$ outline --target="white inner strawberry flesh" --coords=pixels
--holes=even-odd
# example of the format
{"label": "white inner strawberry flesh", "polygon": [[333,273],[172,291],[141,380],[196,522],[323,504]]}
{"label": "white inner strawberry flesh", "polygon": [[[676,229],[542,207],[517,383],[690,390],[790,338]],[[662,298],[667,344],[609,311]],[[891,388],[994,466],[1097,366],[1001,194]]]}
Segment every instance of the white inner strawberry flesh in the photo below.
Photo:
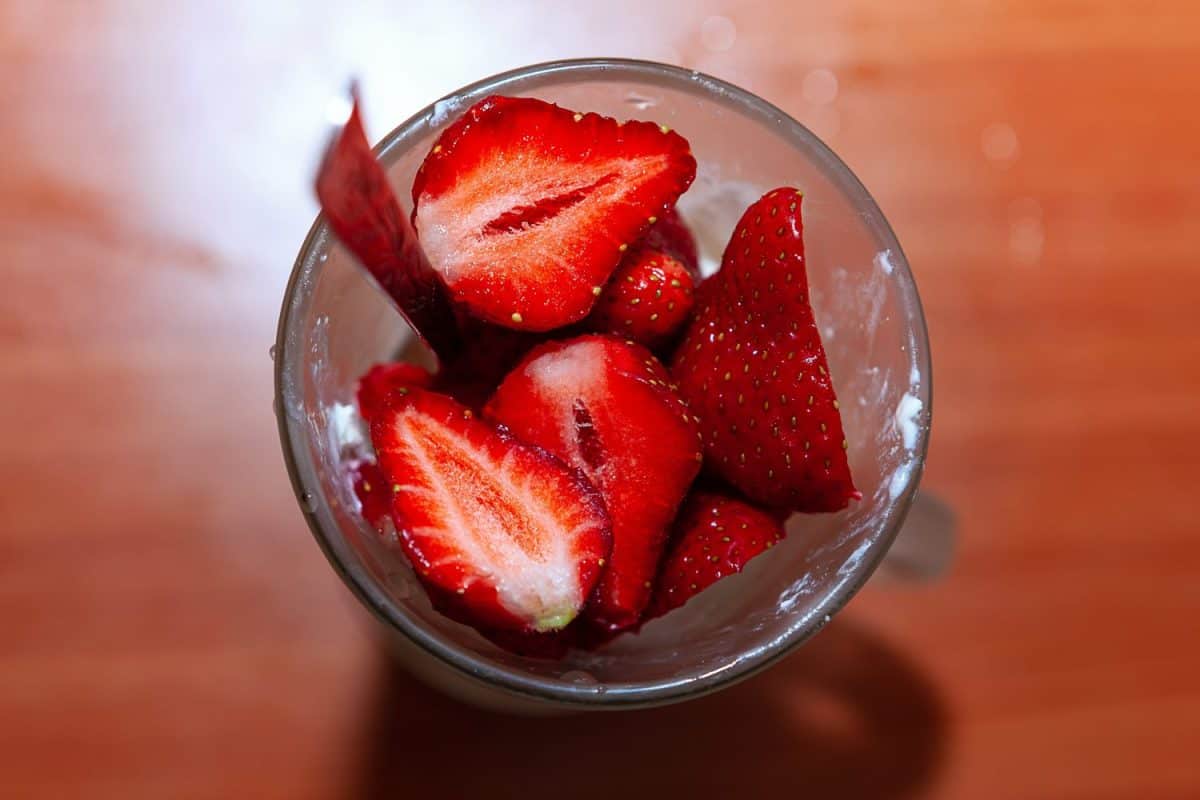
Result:
{"label": "white inner strawberry flesh", "polygon": [[[497,153],[477,169],[460,177],[452,189],[436,197],[422,196],[417,209],[417,227],[427,256],[449,285],[482,272],[489,274],[518,255],[524,266],[570,270],[575,242],[607,237],[615,250],[621,243],[603,227],[603,209],[619,205],[633,189],[669,167],[670,161],[664,154],[579,163],[553,161],[539,151],[520,150]],[[500,278],[520,282],[521,274],[496,273]],[[520,224],[521,210],[529,209],[529,224]],[[539,213],[539,207],[549,204],[551,213]]]}
{"label": "white inner strawberry flesh", "polygon": [[605,345],[597,341],[582,341],[556,352],[548,353],[533,360],[525,368],[526,373],[537,387],[537,395],[554,402],[546,404],[558,410],[555,422],[560,434],[560,440],[568,445],[567,461],[585,472],[597,486],[603,486],[610,476],[603,465],[598,465],[595,458],[588,458],[583,452],[576,409],[581,403],[585,409],[590,399],[608,397],[608,373],[605,360]]}

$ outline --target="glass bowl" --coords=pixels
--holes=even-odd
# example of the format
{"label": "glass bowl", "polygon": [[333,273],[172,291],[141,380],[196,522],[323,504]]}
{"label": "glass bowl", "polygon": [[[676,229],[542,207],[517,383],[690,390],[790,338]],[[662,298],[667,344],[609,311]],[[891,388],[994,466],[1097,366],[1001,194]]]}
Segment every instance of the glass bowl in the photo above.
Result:
{"label": "glass bowl", "polygon": [[688,138],[699,165],[697,180],[678,205],[698,237],[704,270],[713,271],[736,221],[746,206],[772,187],[791,185],[803,190],[810,293],[841,405],[853,474],[864,498],[839,514],[793,516],[786,541],[679,609],[596,652],[574,652],[560,662],[517,657],[434,611],[394,540],[363,521],[353,487],[353,464],[370,451],[354,402],[356,379],[370,366],[405,352],[418,361],[424,356],[400,316],[318,217],[301,249],[283,301],[276,346],[277,414],[285,461],[305,518],[328,559],[354,593],[383,625],[398,656],[417,676],[472,703],[514,710],[623,707],[673,702],[712,692],[763,669],[817,633],[870,577],[900,530],[923,470],[930,420],[930,354],[918,292],[903,253],[886,220],[864,187],[830,149],[786,113],[744,90],[695,71],[655,63],[605,59],[555,62],[527,67],[477,82],[427,107],[387,135],[376,150],[405,206],[414,173],[442,128],[477,100],[489,94],[530,95],[574,109],[665,124]]}

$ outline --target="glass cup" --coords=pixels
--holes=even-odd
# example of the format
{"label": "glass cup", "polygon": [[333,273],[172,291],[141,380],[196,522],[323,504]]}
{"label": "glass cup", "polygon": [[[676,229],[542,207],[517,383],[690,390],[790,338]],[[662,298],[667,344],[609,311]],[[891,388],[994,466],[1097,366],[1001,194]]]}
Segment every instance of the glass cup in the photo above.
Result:
{"label": "glass cup", "polygon": [[900,246],[878,207],[849,169],[815,136],[783,111],[739,88],[694,71],[655,63],[608,59],[555,62],[528,67],[480,81],[434,103],[391,132],[376,149],[399,195],[407,201],[414,173],[442,128],[473,103],[489,94],[525,95],[614,117],[648,119],[675,129],[689,140],[699,165],[696,182],[678,204],[696,234],[706,274],[717,268],[724,245],[743,209],[766,191],[785,184],[803,189],[810,293],[841,405],[853,475],[864,498],[838,514],[792,516],[786,541],[680,608],[595,652],[573,652],[560,662],[514,656],[433,610],[391,534],[382,536],[362,518],[353,487],[353,465],[370,451],[354,402],[355,380],[371,365],[407,352],[421,359],[415,338],[387,299],[318,218],[301,249],[283,303],[276,347],[277,414],[286,464],[308,524],[335,570],[384,627],[401,662],[420,678],[463,700],[484,706],[524,712],[657,705],[711,693],[772,664],[818,632],[868,579],[895,540],[916,492],[927,449],[931,400],[929,346],[917,289]]}

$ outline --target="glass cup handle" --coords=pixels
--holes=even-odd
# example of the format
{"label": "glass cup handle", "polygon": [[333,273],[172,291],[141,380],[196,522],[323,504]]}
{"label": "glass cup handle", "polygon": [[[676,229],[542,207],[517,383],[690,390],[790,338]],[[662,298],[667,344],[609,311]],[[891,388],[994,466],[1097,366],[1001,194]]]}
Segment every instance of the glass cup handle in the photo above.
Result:
{"label": "glass cup handle", "polygon": [[956,539],[957,517],[949,505],[927,491],[918,491],[899,534],[891,546],[877,573],[885,578],[909,582],[928,582],[943,578],[953,561]]}

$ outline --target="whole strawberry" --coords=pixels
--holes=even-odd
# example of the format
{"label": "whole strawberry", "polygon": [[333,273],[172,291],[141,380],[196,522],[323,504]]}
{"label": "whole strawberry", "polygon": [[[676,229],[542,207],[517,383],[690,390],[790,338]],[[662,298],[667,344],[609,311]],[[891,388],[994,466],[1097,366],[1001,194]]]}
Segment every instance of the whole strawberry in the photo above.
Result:
{"label": "whole strawberry", "polygon": [[654,222],[640,240],[640,244],[673,257],[685,266],[696,282],[700,279],[698,248],[694,235],[676,207],[671,207],[657,216]]}
{"label": "whole strawberry", "polygon": [[639,245],[627,254],[598,299],[586,323],[588,329],[626,337],[653,349],[671,340],[682,328],[693,306],[693,277],[681,260],[663,251]]}
{"label": "whole strawberry", "polygon": [[671,369],[691,412],[699,417],[708,466],[749,498],[768,507],[806,512],[837,511],[861,496],[853,485],[846,454],[847,444],[827,361],[809,301],[801,215],[802,194],[793,188],[779,188],[768,193],[744,212],[724,253],[721,270],[698,288],[695,315],[678,349]]}

